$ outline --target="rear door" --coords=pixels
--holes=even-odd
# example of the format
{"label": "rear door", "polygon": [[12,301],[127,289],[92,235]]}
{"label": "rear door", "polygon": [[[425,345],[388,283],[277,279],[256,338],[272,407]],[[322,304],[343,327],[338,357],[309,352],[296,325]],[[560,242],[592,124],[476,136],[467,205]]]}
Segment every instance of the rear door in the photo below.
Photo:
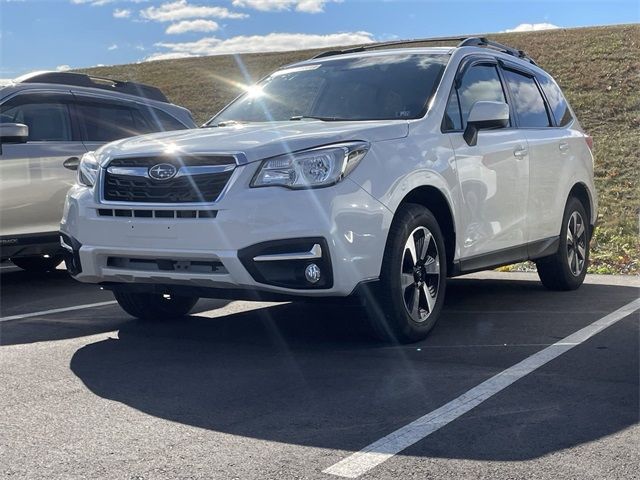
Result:
{"label": "rear door", "polygon": [[0,160],[0,229],[2,237],[50,233],[58,231],[66,193],[75,181],[75,173],[63,167],[63,162],[72,157],[80,158],[86,151],[72,118],[70,107],[72,99],[71,93],[49,92],[32,92],[14,95],[0,106],[1,122],[22,123],[29,127],[29,138],[26,144],[1,144]]}
{"label": "rear door", "polygon": [[[511,247],[520,247],[526,243],[526,214],[529,185],[529,160],[526,140],[523,133],[512,125],[505,128],[478,131],[477,145],[469,146],[463,138],[463,133],[470,110],[476,101],[496,101],[507,102],[507,95],[495,59],[469,60],[460,70],[458,79],[452,89],[443,123],[443,129],[449,136],[454,150],[463,206],[463,229],[458,235],[462,261],[478,256],[484,256],[504,250],[512,254]],[[495,257],[494,264],[511,260]],[[492,258],[478,259],[482,262],[492,263]],[[462,268],[474,268],[469,264]]]}
{"label": "rear door", "polygon": [[530,193],[528,210],[529,242],[551,239],[559,235],[562,217],[566,201],[567,185],[571,185],[576,163],[575,156],[581,152],[580,147],[584,148],[584,141],[582,133],[572,129],[573,119],[570,110],[559,89],[551,79],[546,82],[539,76],[507,64],[504,67],[504,74],[513,99],[519,126],[527,138],[530,151]]}

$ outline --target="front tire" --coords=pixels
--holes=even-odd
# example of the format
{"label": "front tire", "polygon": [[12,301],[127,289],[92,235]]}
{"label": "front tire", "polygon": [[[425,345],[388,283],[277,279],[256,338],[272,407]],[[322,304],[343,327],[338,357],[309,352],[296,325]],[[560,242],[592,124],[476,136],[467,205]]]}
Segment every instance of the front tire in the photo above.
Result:
{"label": "front tire", "polygon": [[568,199],[563,216],[559,248],[555,254],[536,261],[539,278],[545,287],[551,290],[565,291],[578,289],[582,284],[587,272],[589,257],[589,247],[590,231],[589,220],[584,206],[575,196]]}
{"label": "front tire", "polygon": [[368,302],[368,315],[372,329],[376,336],[385,341],[404,343],[412,343],[425,338],[435,325],[443,306],[446,286],[446,255],[443,235],[435,217],[426,207],[414,204],[405,204],[398,210],[390,229],[381,270],[380,280],[375,302]]}
{"label": "front tire", "polygon": [[17,257],[10,259],[13,264],[24,270],[29,272],[40,273],[55,270],[58,265],[63,261],[63,257],[59,255],[53,255],[48,257],[40,256]]}
{"label": "front tire", "polygon": [[137,318],[150,321],[162,321],[182,317],[188,314],[198,301],[198,297],[168,295],[147,293],[127,292],[116,290],[113,293],[116,300],[122,309],[130,315]]}

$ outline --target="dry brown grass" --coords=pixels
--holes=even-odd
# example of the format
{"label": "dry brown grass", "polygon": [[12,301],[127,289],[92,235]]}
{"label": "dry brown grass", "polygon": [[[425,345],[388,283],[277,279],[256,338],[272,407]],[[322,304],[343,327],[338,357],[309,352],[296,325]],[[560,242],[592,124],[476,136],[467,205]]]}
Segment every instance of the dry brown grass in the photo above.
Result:
{"label": "dry brown grass", "polygon": [[[489,35],[491,39],[525,50],[546,70],[553,75],[563,89],[585,129],[594,137],[596,182],[599,192],[600,208],[599,221],[593,243],[591,272],[640,274],[640,243],[638,239],[638,218],[640,211],[639,169],[640,163],[640,91],[638,87],[640,76],[640,25],[628,25]],[[215,56],[153,62],[87,69],[93,74],[148,83],[160,87],[173,102],[190,108],[197,122],[203,122],[214,114],[241,91],[241,85],[255,81],[280,66],[308,58],[320,50],[277,53]]]}

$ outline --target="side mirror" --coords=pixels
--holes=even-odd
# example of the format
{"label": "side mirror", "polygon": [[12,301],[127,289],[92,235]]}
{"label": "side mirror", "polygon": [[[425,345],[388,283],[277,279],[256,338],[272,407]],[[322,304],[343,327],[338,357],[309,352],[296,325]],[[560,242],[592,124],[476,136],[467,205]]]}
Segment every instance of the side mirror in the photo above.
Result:
{"label": "side mirror", "polygon": [[27,125],[16,123],[0,123],[0,143],[26,143],[28,139],[29,134],[29,130]]}
{"label": "side mirror", "polygon": [[469,146],[476,146],[478,131],[484,129],[505,128],[509,123],[509,107],[505,102],[485,101],[478,101],[472,107],[467,122],[463,137]]}

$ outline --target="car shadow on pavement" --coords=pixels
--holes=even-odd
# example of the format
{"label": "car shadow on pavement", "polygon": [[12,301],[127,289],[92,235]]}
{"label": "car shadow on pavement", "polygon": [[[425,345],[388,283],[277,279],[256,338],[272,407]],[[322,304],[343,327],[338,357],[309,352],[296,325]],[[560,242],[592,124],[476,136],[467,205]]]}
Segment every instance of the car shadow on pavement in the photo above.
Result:
{"label": "car shadow on pavement", "polygon": [[[211,319],[194,316],[172,323],[129,322],[121,327],[117,337],[89,344],[75,352],[69,367],[95,395],[121,403],[155,417],[225,433],[292,444],[355,451],[453,399],[502,370],[638,297],[636,289],[588,284],[578,291],[565,293],[547,292],[536,282],[459,280],[451,281],[443,319],[426,341],[410,346],[386,346],[366,339],[358,318],[362,315],[360,308],[297,304],[283,304]],[[567,354],[525,378],[444,429],[409,450],[404,454],[483,459],[518,460],[532,458],[618,432],[638,422],[638,363],[637,326],[634,321],[618,324]]]}
{"label": "car shadow on pavement", "polygon": [[[0,274],[0,313],[3,317],[104,302],[113,302],[114,298],[111,292],[101,290],[97,285],[80,283],[69,276],[66,270],[56,270],[51,272],[39,273],[15,270]],[[135,320],[114,304],[109,306],[71,311],[4,322],[0,322],[0,345],[10,345],[76,338],[117,330]],[[199,312],[224,307],[229,301],[204,299],[197,304],[194,311]]]}

